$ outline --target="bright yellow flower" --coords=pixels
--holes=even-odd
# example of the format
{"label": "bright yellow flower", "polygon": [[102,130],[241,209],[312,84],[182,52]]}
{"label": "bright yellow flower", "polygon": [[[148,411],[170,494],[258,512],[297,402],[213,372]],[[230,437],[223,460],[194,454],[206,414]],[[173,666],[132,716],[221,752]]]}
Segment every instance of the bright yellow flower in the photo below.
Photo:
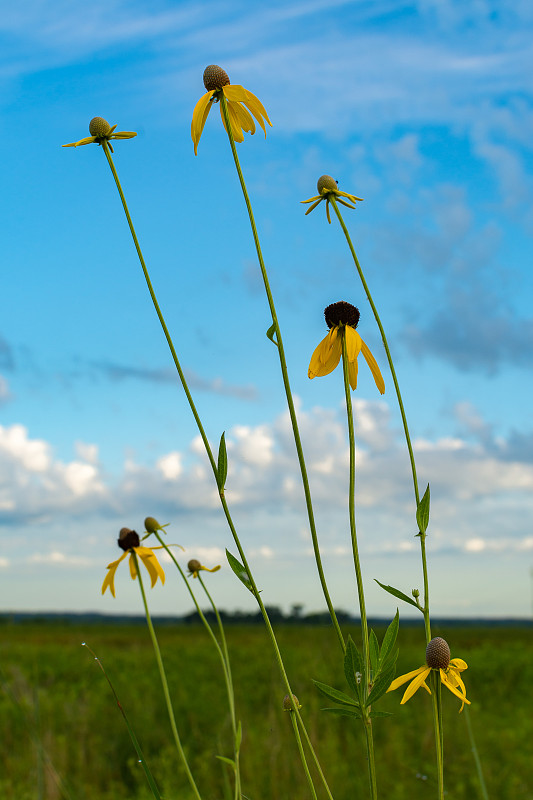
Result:
{"label": "bright yellow flower", "polygon": [[75,147],[92,143],[96,143],[100,145],[106,140],[112,153],[114,153],[113,147],[110,142],[111,139],[126,139],[135,137],[138,133],[127,131],[115,132],[117,125],[112,126],[104,119],[100,117],[94,117],[89,124],[89,129],[91,136],[82,139],[76,142],[63,145],[63,147]]}
{"label": "bright yellow flower", "polygon": [[317,347],[312,355],[307,375],[311,379],[329,374],[338,366],[342,355],[342,337],[346,337],[346,344],[349,382],[352,389],[357,389],[358,364],[357,359],[361,351],[371,371],[378,389],[382,395],[385,391],[385,384],[378,365],[369,348],[355,329],[360,318],[359,309],[343,300],[328,306],[324,313],[330,331]]}
{"label": "bright yellow flower", "polygon": [[200,571],[216,572],[222,567],[219,565],[215,566],[214,568],[210,569],[201,564],[201,562],[196,559],[190,559],[187,566],[189,571],[189,575],[192,575],[193,578],[197,578]]}
{"label": "bright yellow flower", "polygon": [[[257,97],[240,85],[230,85],[230,80],[226,72],[217,65],[209,65],[204,71],[203,79],[207,93],[202,96],[196,105],[193,114],[191,126],[191,134],[194,145],[194,151],[197,156],[197,147],[201,137],[206,120],[213,104],[219,101],[222,94],[226,99],[233,137],[236,142],[242,142],[244,138],[243,132],[249,132],[253,135],[256,129],[253,118],[254,116],[266,135],[265,121],[272,126],[265,109]],[[224,127],[226,127],[221,107],[221,115]]]}
{"label": "bright yellow flower", "polygon": [[115,574],[119,564],[129,555],[130,557],[129,561],[130,573],[133,580],[137,577],[137,571],[133,554],[134,552],[145,566],[150,576],[152,589],[159,578],[164,585],[165,579],[165,574],[153,551],[157,549],[165,549],[161,546],[152,548],[140,546],[140,540],[137,533],[127,528],[121,529],[118,541],[119,546],[125,551],[121,557],[107,566],[108,572],[104,580],[102,587],[102,593],[103,595],[109,586],[113,597],[116,597],[114,583]]}
{"label": "bright yellow flower", "polygon": [[415,670],[396,678],[391,684],[387,692],[394,690],[408,681],[411,681],[404,694],[400,704],[406,703],[422,686],[431,695],[431,690],[425,682],[432,670],[439,671],[441,683],[462,701],[460,712],[462,711],[465,703],[470,705],[470,701],[466,697],[466,689],[460,673],[468,668],[466,662],[459,658],[450,659],[450,649],[446,641],[440,637],[436,637],[428,643],[426,650],[426,664]]}
{"label": "bright yellow flower", "polygon": [[341,199],[343,197],[347,198],[354,204],[358,201],[362,201],[364,199],[344,192],[338,189],[337,181],[328,175],[322,175],[317,182],[317,187],[319,195],[301,202],[305,204],[315,201],[313,205],[304,213],[306,215],[316,208],[323,200],[326,200],[326,213],[328,221],[331,224],[329,208],[329,204],[332,197],[338,202],[351,209],[355,209],[355,206]]}

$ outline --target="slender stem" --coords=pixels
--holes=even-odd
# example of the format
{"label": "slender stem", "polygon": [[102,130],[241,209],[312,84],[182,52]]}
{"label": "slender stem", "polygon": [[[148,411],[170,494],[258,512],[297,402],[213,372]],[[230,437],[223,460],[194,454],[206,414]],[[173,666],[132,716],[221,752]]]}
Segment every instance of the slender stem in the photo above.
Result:
{"label": "slender stem", "polygon": [[[115,167],[106,142],[103,142],[103,148],[116,184],[122,203],[153,304],[162,327],[185,393],[202,439],[216,482],[218,477],[217,466],[208,440],[202,425],[177,356],[171,337],[165,322],[154,292],[126,202]],[[258,604],[272,644],[277,664],[280,670],[285,688],[288,694],[292,696],[292,692],[282,659],[273,628],[257,587],[233,522],[224,494],[224,490],[220,489],[219,494],[224,513],[242,563],[248,575],[251,586],[251,591]],[[295,710],[296,715],[329,798],[332,800],[332,796],[299,711]]]}
{"label": "slender stem", "polygon": [[222,645],[224,668],[231,717],[234,749],[235,775],[235,800],[239,800],[241,796],[240,765],[239,761],[240,757],[240,743],[238,740],[238,729],[236,717],[234,693],[230,661],[226,638],[223,624],[218,609],[213,600],[199,572],[198,579],[211,605],[216,617]]}
{"label": "slender stem", "polygon": [[189,404],[212,467],[216,475],[216,464],[198,413],[190,392],[169,332],[155,294],[143,256],[120,182],[106,140],[102,145],[117,187],[138,256],[152,301],[162,328]]}
{"label": "slender stem", "polygon": [[438,800],[444,800],[444,782],[443,759],[442,715],[441,692],[441,682],[439,670],[431,669],[430,678],[433,712],[434,732],[436,747],[437,774],[438,782]]}
{"label": "slender stem", "polygon": [[272,318],[285,391],[302,479],[312,541],[321,586],[331,619],[344,654],[346,648],[344,640],[329,593],[323,569],[315,522],[307,471],[289,379],[282,338],[275,307],[261,248],[252,208],[239,160],[233,135],[225,97],[221,92],[220,99],[221,109],[248,214],[265,289]]}
{"label": "slender stem", "polygon": [[224,650],[221,647],[209,623],[201,609],[194,593],[179,563],[172,552],[170,548],[161,537],[159,531],[155,531],[155,536],[166,551],[177,568],[187,588],[195,606],[198,614],[218,653],[221,661],[229,704],[234,744],[235,768],[235,798],[240,797],[241,787],[239,756],[236,746],[237,724],[235,712],[234,692],[231,674],[229,658],[223,630],[222,623],[213,602],[202,581],[200,581],[215,611],[221,628]]}
{"label": "slender stem", "polygon": [[[393,381],[400,411],[411,468],[416,505],[420,504],[420,496],[414,454],[405,411],[397,377],[384,328],[358,259],[348,231],[333,194],[330,194],[329,199],[334,209],[349,247],[355,265],[378,326],[382,339]],[[431,633],[429,603],[429,588],[425,547],[425,534],[420,535],[422,565],[424,585],[424,606],[422,610],[424,617],[425,630],[427,644],[431,639]]]}
{"label": "slender stem", "polygon": [[472,752],[476,766],[480,788],[480,793],[483,800],[489,800],[488,792],[486,786],[481,762],[476,744],[473,730],[471,722],[469,709],[466,705],[463,712],[466,724]]}
{"label": "slender stem", "polygon": [[[344,383],[348,424],[350,462],[349,471],[349,515],[352,549],[357,586],[361,621],[364,670],[365,668],[364,695],[365,701],[370,689],[371,675],[371,669],[369,653],[369,644],[368,627],[364,594],[364,589],[357,541],[355,507],[355,491],[356,457],[353,411],[349,378],[346,338],[344,328],[338,332],[342,339],[342,355]],[[372,723],[370,718],[366,716],[364,723],[367,745],[370,787],[373,799],[377,798],[377,785],[373,742]]]}
{"label": "slender stem", "polygon": [[407,420],[404,408],[398,381],[396,375],[385,332],[358,259],[353,246],[350,236],[336,202],[334,196],[330,194],[329,199],[335,211],[348,244],[357,270],[372,310],[382,338],[395,388],[401,415],[411,466],[416,503],[417,507],[420,501],[416,467],[409,431]]}
{"label": "slender stem", "polygon": [[292,710],[287,713],[289,713],[300,756],[313,800],[317,800],[317,796],[311,775],[306,760],[305,753],[299,733],[298,724]]}
{"label": "slender stem", "polygon": [[151,620],[138,559],[134,550],[131,550],[131,556],[133,557],[142,597],[148,627],[160,675],[162,686],[175,744],[193,792],[197,800],[201,800],[201,796],[195,782],[182,746],[177,727],[164,667],[156,634]]}

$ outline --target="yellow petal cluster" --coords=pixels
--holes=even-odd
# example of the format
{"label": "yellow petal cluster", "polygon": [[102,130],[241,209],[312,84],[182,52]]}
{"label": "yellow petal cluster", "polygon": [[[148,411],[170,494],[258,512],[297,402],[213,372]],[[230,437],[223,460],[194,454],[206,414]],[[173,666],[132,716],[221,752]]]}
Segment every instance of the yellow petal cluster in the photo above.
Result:
{"label": "yellow petal cluster", "polygon": [[346,345],[349,382],[353,390],[357,389],[358,366],[357,358],[361,351],[371,371],[378,390],[383,395],[385,391],[385,384],[378,365],[372,353],[357,331],[349,325],[342,326],[338,325],[331,328],[327,335],[316,348],[311,358],[308,371],[308,378],[321,377],[330,374],[339,364],[342,354],[342,335],[346,337]]}
{"label": "yellow petal cluster", "polygon": [[[470,701],[466,697],[466,688],[460,674],[462,672],[468,668],[466,662],[460,658],[453,658],[446,669],[440,668],[438,670],[441,682],[444,686],[461,700],[461,704],[460,713],[463,709],[465,703],[470,705]],[[390,692],[409,681],[411,681],[402,698],[401,704],[406,703],[421,687],[431,694],[431,691],[426,682],[427,679],[433,668],[425,664],[417,669],[401,676],[395,679],[391,684],[387,691]]]}
{"label": "yellow petal cluster", "polygon": [[102,595],[109,587],[113,597],[116,597],[114,583],[115,574],[119,564],[129,555],[129,560],[130,574],[132,579],[137,578],[137,571],[133,551],[145,566],[150,576],[152,589],[159,578],[164,585],[165,579],[165,575],[163,569],[153,551],[159,549],[165,549],[160,546],[152,548],[140,546],[134,547],[127,551],[118,559],[107,566],[108,572],[104,580],[102,587]]}
{"label": "yellow petal cluster", "polygon": [[[252,93],[242,86],[229,84],[217,89],[213,89],[204,94],[197,103],[193,112],[191,127],[191,135],[194,146],[195,155],[197,155],[197,148],[209,113],[214,102],[219,99],[222,93],[226,100],[233,138],[237,142],[242,142],[244,138],[244,132],[248,132],[253,135],[256,129],[254,118],[259,124],[266,136],[265,122],[272,126],[265,109],[259,99]],[[226,126],[221,106],[221,116],[225,129]]]}

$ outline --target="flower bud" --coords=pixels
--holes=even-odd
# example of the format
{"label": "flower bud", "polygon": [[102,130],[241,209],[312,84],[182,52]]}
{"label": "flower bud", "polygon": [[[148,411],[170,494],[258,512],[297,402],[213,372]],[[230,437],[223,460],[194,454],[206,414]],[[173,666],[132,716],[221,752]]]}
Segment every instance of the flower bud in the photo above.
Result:
{"label": "flower bud", "polygon": [[[290,695],[286,694],[283,700],[283,711],[294,711],[291,703]],[[297,697],[293,693],[292,698],[293,702],[296,708],[300,709],[301,705],[299,702]]]}
{"label": "flower bud", "polygon": [[412,591],[412,595],[416,600],[420,595],[420,593],[418,589],[413,589]]}
{"label": "flower bud", "polygon": [[442,637],[435,637],[428,643],[426,650],[426,662],[427,666],[436,669],[441,669],[446,670],[449,666],[451,654],[448,643]]}
{"label": "flower bud", "polygon": [[145,530],[149,533],[154,533],[162,529],[158,521],[153,517],[147,517],[144,521]]}

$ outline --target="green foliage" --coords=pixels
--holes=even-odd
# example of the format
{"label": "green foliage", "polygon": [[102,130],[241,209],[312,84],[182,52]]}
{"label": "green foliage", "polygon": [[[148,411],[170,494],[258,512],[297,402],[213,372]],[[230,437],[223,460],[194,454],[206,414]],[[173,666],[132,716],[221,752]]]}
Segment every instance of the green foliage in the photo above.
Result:
{"label": "green foliage", "polygon": [[385,591],[399,599],[419,609],[419,607],[415,601],[410,597],[399,590],[389,585],[385,585],[376,579],[374,579],[376,583],[382,587]]}
{"label": "green foliage", "polygon": [[227,475],[228,465],[227,452],[225,440],[225,432],[223,432],[219,444],[217,468],[217,484],[220,491],[223,491],[225,486]]}
{"label": "green foliage", "polygon": [[242,564],[226,549],[226,554],[228,562],[232,570],[241,582],[252,592],[253,588],[251,583],[247,572]]}
{"label": "green foliage", "polygon": [[[0,660],[5,680],[15,699],[0,689],[0,797],[4,800],[35,800],[42,784],[44,798],[62,799],[52,770],[69,786],[72,800],[150,800],[151,795],[124,722],[102,674],[81,643],[87,640],[104,663],[163,797],[191,800],[186,778],[177,762],[148,634],[144,625],[0,624]],[[491,800],[531,800],[533,769],[529,744],[533,739],[533,721],[529,702],[533,680],[533,640],[531,627],[441,627],[434,623],[433,635],[446,637],[454,656],[464,658],[469,668],[463,675],[472,704],[469,712]],[[244,795],[263,800],[309,800],[309,790],[302,772],[288,718],[279,701],[286,693],[262,626],[228,627],[227,632],[239,716],[243,722],[241,757]],[[233,740],[224,685],[212,677],[220,674],[218,658],[201,626],[160,625],[155,621],[182,738],[203,798],[222,797],[223,776],[231,768],[216,757],[232,759]],[[277,634],[293,689],[302,704],[301,711],[336,800],[369,797],[362,726],[336,712],[323,713],[324,697],[313,688],[310,675],[327,675],[329,683],[342,688],[346,679],[332,627],[278,626]],[[382,695],[372,716],[380,797],[390,800],[424,800],[436,796],[431,697],[420,692],[403,707],[398,692]],[[443,693],[447,796],[456,800],[476,800],[479,796],[464,716],[458,713],[458,701],[449,692]],[[402,626],[397,638],[400,648],[396,672],[408,672],[423,663],[425,644],[422,625]],[[374,626],[384,656],[388,639],[384,627]],[[357,642],[358,629],[346,630]],[[381,715],[393,712],[393,718],[384,721]]]}
{"label": "green foliage", "polygon": [[419,530],[420,533],[425,534],[429,523],[430,505],[430,488],[428,483],[425,493],[418,505],[416,513],[416,518]]}

